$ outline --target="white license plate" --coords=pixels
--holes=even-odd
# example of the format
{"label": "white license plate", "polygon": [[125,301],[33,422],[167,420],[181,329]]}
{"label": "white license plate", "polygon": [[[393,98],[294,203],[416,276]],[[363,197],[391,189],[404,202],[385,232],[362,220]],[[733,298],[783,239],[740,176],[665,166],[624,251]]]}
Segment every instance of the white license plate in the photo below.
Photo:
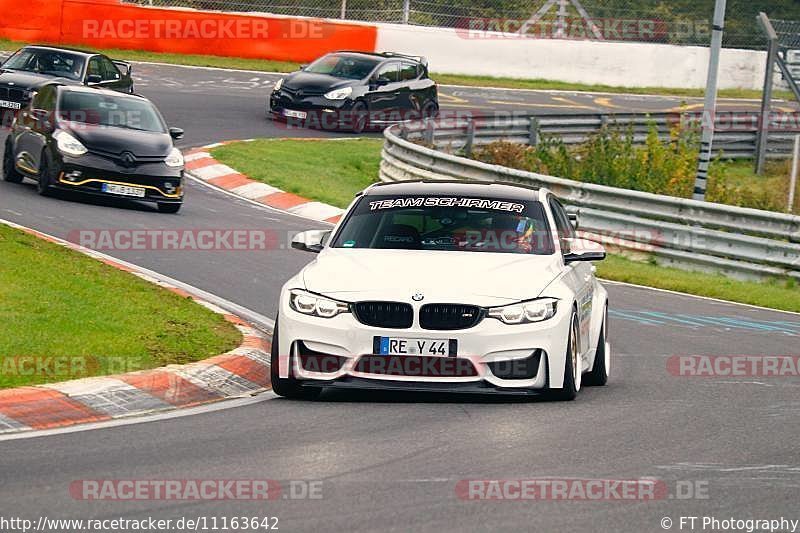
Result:
{"label": "white license plate", "polygon": [[21,103],[2,100],[0,100],[0,108],[5,108],[18,110],[21,109]]}
{"label": "white license plate", "polygon": [[141,198],[145,196],[146,192],[144,188],[126,186],[122,185],[112,184],[102,184],[102,191],[108,193]]}
{"label": "white license plate", "polygon": [[283,112],[286,117],[301,119],[305,119],[307,118],[307,114],[306,112],[290,110],[284,110]]}
{"label": "white license plate", "polygon": [[421,339],[390,337],[380,337],[380,355],[401,355],[424,356],[437,356],[446,357],[457,355],[450,353],[450,340],[446,339]]}

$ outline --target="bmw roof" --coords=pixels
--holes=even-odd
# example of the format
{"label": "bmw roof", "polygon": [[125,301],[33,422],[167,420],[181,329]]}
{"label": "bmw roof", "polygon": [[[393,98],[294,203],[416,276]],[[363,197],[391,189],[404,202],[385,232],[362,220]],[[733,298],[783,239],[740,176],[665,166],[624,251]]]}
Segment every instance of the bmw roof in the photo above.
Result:
{"label": "bmw roof", "polygon": [[502,198],[526,201],[538,201],[539,188],[509,183],[488,183],[471,181],[443,180],[421,180],[419,181],[409,181],[385,183],[379,183],[367,188],[362,194],[366,196],[386,196],[393,195],[402,196],[425,195],[460,195],[481,198]]}
{"label": "bmw roof", "polygon": [[57,51],[68,52],[75,54],[87,56],[91,56],[98,55],[98,53],[76,48],[58,46],[44,45],[35,44],[33,45],[27,45],[21,49],[36,49]]}

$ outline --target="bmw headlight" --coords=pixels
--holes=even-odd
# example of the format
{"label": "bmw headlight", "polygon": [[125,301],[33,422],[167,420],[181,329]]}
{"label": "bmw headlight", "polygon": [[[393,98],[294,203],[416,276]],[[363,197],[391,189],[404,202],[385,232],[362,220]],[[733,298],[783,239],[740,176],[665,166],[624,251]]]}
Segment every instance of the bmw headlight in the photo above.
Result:
{"label": "bmw headlight", "polygon": [[547,320],[553,317],[556,313],[558,300],[553,298],[541,298],[537,299],[518,303],[500,307],[496,307],[488,309],[488,316],[502,321],[507,324],[519,324],[539,322]]}
{"label": "bmw headlight", "polygon": [[331,100],[342,100],[350,96],[353,91],[352,87],[344,87],[346,88],[337,89],[329,92],[324,95],[325,98]]}
{"label": "bmw headlight", "polygon": [[284,82],[284,78],[281,78],[276,82],[274,87],[274,91],[278,91],[281,89]]}
{"label": "bmw headlight", "polygon": [[58,149],[61,153],[69,156],[78,157],[87,153],[88,149],[77,139],[69,133],[63,130],[57,130],[53,135],[57,142]]}
{"label": "bmw headlight", "polygon": [[343,313],[349,312],[349,306],[346,302],[341,302],[301,290],[297,289],[290,291],[289,305],[292,309],[302,314],[324,318],[331,318]]}
{"label": "bmw headlight", "polygon": [[165,164],[170,167],[180,167],[184,166],[184,159],[182,153],[177,148],[173,148],[172,150],[165,160]]}

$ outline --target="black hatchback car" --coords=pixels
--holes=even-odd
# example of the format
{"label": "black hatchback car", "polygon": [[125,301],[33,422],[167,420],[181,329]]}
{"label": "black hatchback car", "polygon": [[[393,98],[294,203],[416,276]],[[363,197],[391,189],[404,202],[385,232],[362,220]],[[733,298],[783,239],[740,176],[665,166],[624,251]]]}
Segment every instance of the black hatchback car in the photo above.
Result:
{"label": "black hatchback car", "polygon": [[184,158],[172,142],[183,137],[183,131],[176,128],[168,129],[162,115],[147,98],[100,89],[52,84],[40,88],[29,106],[21,110],[14,120],[4,148],[3,173],[5,181],[20,183],[26,177],[37,181],[39,194],[47,195],[55,189],[144,201],[155,202],[161,212],[176,213],[183,203]]}
{"label": "black hatchback car", "polygon": [[131,75],[131,65],[126,62],[112,60],[104,55],[76,49],[33,45],[20,49],[0,65],[0,111],[11,110],[15,112],[27,106],[36,90],[44,85],[55,82],[66,85],[83,85],[109,89],[132,94],[134,90],[134,85]]}
{"label": "black hatchback car", "polygon": [[360,133],[366,129],[414,119],[437,116],[439,108],[437,83],[430,79],[426,60],[421,57],[388,53],[336,52],[324,56],[311,64],[277,82],[268,100],[267,113],[272,118],[324,129],[346,129]]}

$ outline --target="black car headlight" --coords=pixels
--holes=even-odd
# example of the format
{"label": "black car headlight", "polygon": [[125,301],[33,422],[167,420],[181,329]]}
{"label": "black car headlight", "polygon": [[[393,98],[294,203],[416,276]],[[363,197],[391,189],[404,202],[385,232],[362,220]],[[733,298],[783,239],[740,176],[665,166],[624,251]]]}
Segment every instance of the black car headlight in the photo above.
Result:
{"label": "black car headlight", "polygon": [[88,153],[88,150],[79,140],[69,133],[63,130],[57,130],[53,133],[53,137],[57,142],[58,150],[65,155],[75,157],[79,157]]}
{"label": "black car headlight", "polygon": [[296,311],[302,314],[324,318],[332,318],[342,313],[350,312],[349,304],[298,289],[294,289],[290,291],[289,302],[291,308]]}
{"label": "black car headlight", "polygon": [[184,166],[184,158],[180,150],[173,148],[165,160],[165,164],[169,167],[176,168]]}
{"label": "black car headlight", "polygon": [[488,317],[497,319],[507,324],[522,324],[539,322],[547,320],[553,317],[556,313],[558,300],[553,298],[541,298],[517,303],[499,307],[488,308],[487,313]]}
{"label": "black car headlight", "polygon": [[336,89],[329,92],[324,95],[324,98],[331,100],[343,100],[351,96],[353,92],[353,87],[343,87],[345,88]]}

